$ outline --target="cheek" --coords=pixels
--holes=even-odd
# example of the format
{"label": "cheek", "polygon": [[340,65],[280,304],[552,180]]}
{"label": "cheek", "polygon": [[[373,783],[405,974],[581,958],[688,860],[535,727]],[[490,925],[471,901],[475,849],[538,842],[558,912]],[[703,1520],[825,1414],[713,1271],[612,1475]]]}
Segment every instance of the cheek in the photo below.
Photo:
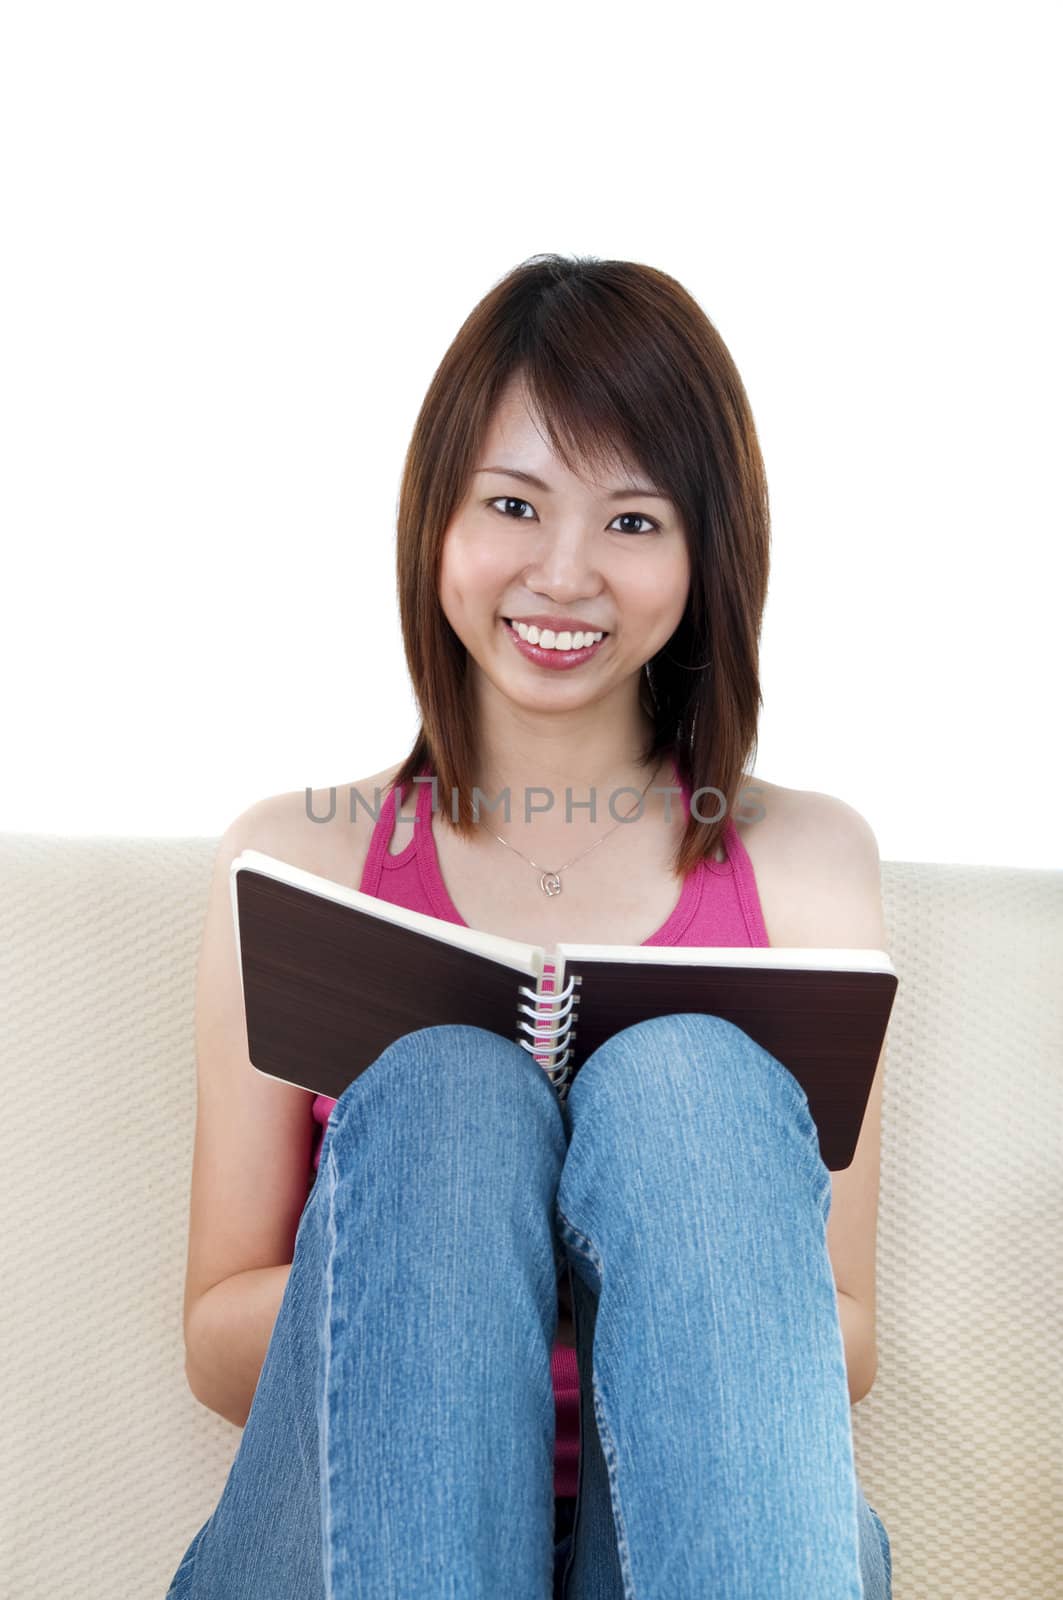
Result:
{"label": "cheek", "polygon": [[503,552],[497,541],[455,534],[444,544],[441,557],[441,585],[446,585],[452,592],[478,595],[487,593],[493,588],[510,581],[512,576],[503,559]]}
{"label": "cheek", "polygon": [[691,585],[692,571],[688,554],[684,549],[683,558],[677,565],[674,580],[673,589],[678,622],[685,611]]}
{"label": "cheek", "polygon": [[487,612],[500,606],[503,593],[512,582],[512,573],[502,571],[497,550],[490,549],[483,541],[456,535],[445,544],[441,553],[439,595],[445,614],[456,631],[481,624]]}
{"label": "cheek", "polygon": [[634,614],[640,614],[646,619],[674,614],[677,621],[683,615],[689,594],[690,580],[689,563],[681,558],[664,563],[648,564],[640,573],[631,575],[631,580],[626,589],[626,598]]}

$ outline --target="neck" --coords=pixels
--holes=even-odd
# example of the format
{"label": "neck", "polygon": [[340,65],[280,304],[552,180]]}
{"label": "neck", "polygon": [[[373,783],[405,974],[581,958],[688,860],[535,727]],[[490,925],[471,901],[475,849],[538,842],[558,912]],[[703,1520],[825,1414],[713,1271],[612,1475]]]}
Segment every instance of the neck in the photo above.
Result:
{"label": "neck", "polygon": [[[615,752],[612,763],[606,750],[596,762],[583,750],[574,770],[567,769],[554,743],[542,751],[540,764],[527,751],[512,755],[505,766],[500,760],[477,780],[482,795],[480,815],[490,833],[500,833],[519,846],[523,840],[535,840],[561,854],[576,847],[586,838],[595,838],[630,814],[634,824],[663,815],[668,819],[681,814],[682,804],[673,765],[667,755],[657,757],[650,765],[640,765],[632,752]],[[671,797],[657,791],[665,788],[677,789]],[[502,800],[508,789],[508,809]]]}
{"label": "neck", "polygon": [[[566,786],[571,788],[573,802],[597,794],[597,816],[606,811],[610,790],[633,785],[638,793],[650,779],[654,767],[640,764],[652,742],[653,724],[639,700],[637,680],[593,703],[566,709],[537,710],[533,704],[520,703],[498,693],[489,681],[476,674],[471,686],[477,705],[479,757],[475,782],[490,797],[509,787],[514,815],[523,816],[527,790],[533,818],[564,816]],[[626,809],[623,795],[617,800],[617,809]],[[546,806],[551,795],[554,803],[549,811],[537,809]],[[582,818],[590,814],[585,810],[573,814]],[[535,790],[547,790],[547,795],[530,793]],[[670,774],[655,781],[672,781]]]}
{"label": "neck", "polygon": [[573,822],[592,817],[587,802],[594,798],[594,815],[599,823],[611,820],[610,797],[616,790],[634,789],[634,794],[617,794],[613,804],[618,815],[631,809],[647,784],[669,784],[674,782],[668,760],[659,756],[649,765],[642,760],[649,745],[649,729],[639,739],[610,739],[607,729],[588,730],[588,737],[575,745],[558,738],[556,727],[545,734],[530,729],[518,744],[485,740],[476,781],[484,796],[493,801],[508,788],[511,819],[519,825],[541,819],[550,830],[564,821],[569,790]]}

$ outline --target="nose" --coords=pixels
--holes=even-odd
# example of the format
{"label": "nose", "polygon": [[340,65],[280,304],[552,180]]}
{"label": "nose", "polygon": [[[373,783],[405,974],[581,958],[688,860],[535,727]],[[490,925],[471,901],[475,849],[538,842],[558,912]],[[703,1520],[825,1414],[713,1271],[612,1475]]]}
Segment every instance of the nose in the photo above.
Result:
{"label": "nose", "polygon": [[596,542],[578,518],[549,531],[545,530],[537,545],[534,558],[526,570],[524,579],[529,590],[556,600],[559,605],[571,606],[578,600],[591,600],[601,591],[602,581],[594,557]]}

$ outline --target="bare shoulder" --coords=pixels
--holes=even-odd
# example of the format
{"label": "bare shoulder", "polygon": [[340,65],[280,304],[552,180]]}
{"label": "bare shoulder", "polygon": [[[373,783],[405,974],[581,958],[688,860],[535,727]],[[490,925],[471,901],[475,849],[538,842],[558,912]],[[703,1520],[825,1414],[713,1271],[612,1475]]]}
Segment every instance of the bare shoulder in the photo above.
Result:
{"label": "bare shoulder", "polygon": [[358,887],[373,831],[373,824],[389,788],[402,763],[397,762],[382,771],[329,786],[288,791],[266,798],[255,807],[263,836],[274,842],[260,847],[304,869]]}
{"label": "bare shoulder", "polygon": [[743,792],[753,804],[749,808],[751,820],[742,838],[771,849],[790,851],[800,848],[824,848],[837,852],[871,848],[878,852],[875,837],[868,822],[856,808],[836,796],[774,784],[755,776],[746,785]]}
{"label": "bare shoulder", "polygon": [[770,944],[780,946],[802,946],[884,948],[879,849],[873,829],[859,810],[835,795],[772,784],[755,777],[748,787],[749,808],[756,818],[743,825],[738,815],[735,822],[753,865]]}

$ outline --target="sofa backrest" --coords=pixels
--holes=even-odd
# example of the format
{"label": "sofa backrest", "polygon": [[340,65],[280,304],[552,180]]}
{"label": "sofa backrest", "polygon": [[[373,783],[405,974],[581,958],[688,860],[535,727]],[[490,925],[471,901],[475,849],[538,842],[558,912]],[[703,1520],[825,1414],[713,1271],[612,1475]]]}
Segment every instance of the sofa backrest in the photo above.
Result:
{"label": "sofa backrest", "polygon": [[[182,1307],[195,1110],[194,972],[216,840],[0,834],[0,989],[4,1016],[0,1181],[4,1228],[0,1591],[7,1597],[162,1595],[186,1547],[218,1500],[241,1433],[193,1399],[183,1372]],[[859,1481],[891,1535],[895,1596],[1035,1597],[1061,1593],[1058,1530],[1063,1403],[1059,1316],[1063,1206],[1063,872],[885,861],[882,873],[890,952],[901,980],[890,1028],[884,1091],[878,1268],[878,1374],[871,1394],[852,1411]]]}

